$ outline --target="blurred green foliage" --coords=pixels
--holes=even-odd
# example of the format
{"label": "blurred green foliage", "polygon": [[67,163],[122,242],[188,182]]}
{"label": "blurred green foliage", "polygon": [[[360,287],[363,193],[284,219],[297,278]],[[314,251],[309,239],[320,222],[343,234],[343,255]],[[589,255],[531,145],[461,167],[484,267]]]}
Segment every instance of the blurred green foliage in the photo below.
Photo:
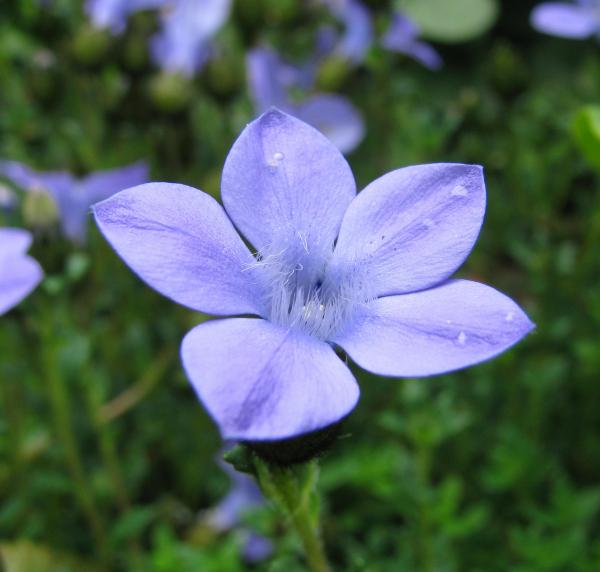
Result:
{"label": "blurred green foliage", "polygon": [[[592,572],[600,570],[600,339],[600,183],[585,157],[598,168],[595,112],[575,116],[580,106],[600,103],[600,51],[596,43],[571,42],[538,35],[527,26],[532,2],[502,2],[498,23],[488,34],[465,44],[440,47],[447,66],[436,75],[401,57],[373,47],[364,66],[336,75],[337,90],[348,95],[366,115],[367,139],[349,159],[361,186],[387,171],[408,164],[441,161],[473,162],[485,165],[488,187],[488,211],[482,235],[462,274],[492,284],[520,301],[539,326],[534,334],[501,358],[465,371],[429,380],[392,380],[359,373],[363,397],[335,448],[322,461],[324,536],[335,570],[378,572]],[[274,559],[252,567],[239,556],[243,540],[237,531],[221,536],[199,524],[197,513],[215,504],[227,490],[228,482],[213,460],[220,438],[184,378],[178,359],[179,341],[191,326],[204,318],[168,302],[136,279],[94,230],[87,247],[77,249],[50,230],[38,235],[33,251],[48,275],[40,289],[0,321],[0,550],[8,572],[95,570],[177,572],[259,570],[294,572],[304,570],[295,545],[268,506],[247,517],[252,528],[280,539]],[[220,170],[230,144],[253,112],[244,81],[244,51],[260,40],[271,42],[292,59],[309,55],[320,15],[299,2],[238,0],[230,22],[219,36],[218,58],[193,81],[182,83],[160,76],[147,60],[146,40],[157,23],[152,13],[136,14],[124,36],[113,39],[89,30],[77,1],[55,0],[44,8],[33,0],[0,4],[0,157],[24,161],[40,169],[69,169],[78,173],[122,165],[144,157],[152,163],[153,179],[190,183],[218,197]],[[378,27],[384,27],[392,2],[372,0]],[[22,211],[0,215],[3,225],[22,225]]]}

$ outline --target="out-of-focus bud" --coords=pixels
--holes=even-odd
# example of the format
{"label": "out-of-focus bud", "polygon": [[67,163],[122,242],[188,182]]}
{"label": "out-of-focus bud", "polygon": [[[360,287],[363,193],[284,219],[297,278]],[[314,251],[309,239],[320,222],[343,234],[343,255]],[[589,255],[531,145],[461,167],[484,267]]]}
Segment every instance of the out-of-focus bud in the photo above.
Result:
{"label": "out-of-focus bud", "polygon": [[333,91],[337,91],[344,83],[349,73],[350,69],[348,62],[345,58],[338,56],[330,56],[323,61],[318,70],[317,75],[317,87],[321,90],[328,92]]}
{"label": "out-of-focus bud", "polygon": [[24,220],[28,227],[43,230],[47,229],[57,223],[59,219],[58,207],[52,196],[45,190],[36,188],[28,191],[25,196],[22,207]]}
{"label": "out-of-focus bud", "polygon": [[44,49],[40,49],[34,53],[31,63],[31,67],[28,74],[28,83],[37,97],[43,99],[48,99],[52,97],[56,91],[57,81],[57,75],[55,70],[56,64],[56,57],[50,50]]}
{"label": "out-of-focus bud", "polygon": [[193,85],[191,80],[180,74],[161,72],[152,79],[149,85],[149,93],[152,101],[159,110],[171,113],[183,110],[190,103],[193,91]]}
{"label": "out-of-focus bud", "polygon": [[302,3],[295,0],[263,0],[264,10],[267,19],[270,23],[277,24],[284,24],[292,21],[299,15],[299,8]]}
{"label": "out-of-focus bud", "polygon": [[111,45],[112,39],[109,31],[95,28],[90,25],[84,25],[74,37],[72,46],[73,52],[77,59],[82,63],[91,65],[101,62],[105,57],[108,52]]}
{"label": "out-of-focus bud", "polygon": [[205,70],[209,89],[215,94],[219,96],[228,96],[233,94],[237,91],[242,88],[245,80],[245,72],[242,66],[243,58],[237,58],[230,54],[223,54],[209,61]]}

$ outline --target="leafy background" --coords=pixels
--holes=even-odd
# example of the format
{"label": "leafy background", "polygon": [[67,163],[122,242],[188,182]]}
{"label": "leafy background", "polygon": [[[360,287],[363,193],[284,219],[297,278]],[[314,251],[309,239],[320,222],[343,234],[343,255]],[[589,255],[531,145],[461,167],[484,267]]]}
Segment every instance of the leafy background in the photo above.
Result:
{"label": "leafy background", "polygon": [[[596,42],[571,42],[536,34],[527,21],[533,2],[514,0],[492,5],[493,13],[458,43],[437,44],[447,65],[435,74],[409,60],[373,47],[364,65],[352,70],[331,65],[320,74],[321,87],[348,95],[366,116],[367,138],[349,159],[361,186],[386,171],[408,164],[442,161],[474,162],[485,165],[489,207],[481,239],[461,274],[494,285],[519,300],[537,324],[537,330],[520,345],[494,361],[458,373],[427,380],[390,380],[357,372],[362,388],[361,402],[344,427],[343,437],[323,459],[324,537],[336,571],[589,572],[600,570],[600,339],[600,198],[594,164],[599,164],[597,114],[579,109],[600,100],[600,52]],[[39,234],[32,252],[48,274],[43,286],[0,322],[0,545],[8,572],[99,570],[162,572],[262,570],[294,572],[304,570],[295,542],[268,506],[251,513],[245,519],[252,528],[279,539],[274,558],[252,566],[241,559],[242,533],[215,534],[197,516],[225,495],[230,483],[213,460],[220,444],[216,429],[197,402],[178,362],[178,345],[185,331],[205,318],[170,303],[139,282],[93,228],[85,249],[69,244],[52,231]],[[146,42],[157,21],[151,13],[134,16],[126,35],[109,41],[88,27],[79,2],[56,0],[45,7],[27,0],[0,4],[0,157],[21,160],[41,169],[67,168],[79,173],[122,165],[144,157],[152,163],[152,179],[189,183],[218,196],[220,172],[228,147],[253,113],[244,78],[244,53],[259,40],[271,42],[290,58],[308,55],[321,14],[298,0],[237,0],[231,19],[219,35],[220,55],[185,90],[159,77],[147,59]],[[386,27],[392,2],[371,0],[378,28]],[[21,211],[1,216],[3,225],[25,225]],[[434,29],[422,24],[431,39],[447,40]]]}

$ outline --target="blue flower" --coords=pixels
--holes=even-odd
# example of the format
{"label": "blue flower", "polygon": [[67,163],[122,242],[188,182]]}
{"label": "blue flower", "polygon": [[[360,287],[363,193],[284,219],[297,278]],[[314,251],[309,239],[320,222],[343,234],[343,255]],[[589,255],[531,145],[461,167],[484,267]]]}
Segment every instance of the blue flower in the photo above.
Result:
{"label": "blue flower", "polygon": [[417,25],[411,20],[403,14],[399,12],[395,12],[392,19],[391,25],[382,39],[382,46],[388,50],[408,55],[426,67],[432,70],[437,70],[441,68],[443,64],[441,57],[432,46],[419,40],[420,31]]}
{"label": "blue flower", "polygon": [[577,39],[584,39],[600,32],[600,2],[596,0],[576,0],[572,2],[545,2],[535,7],[531,15],[531,21],[534,28],[541,32],[566,38]]}
{"label": "blue flower", "polygon": [[154,60],[163,70],[173,73],[179,73],[187,77],[191,77],[204,65],[211,55],[211,41],[214,36],[227,20],[231,7],[231,0],[173,0],[168,10],[164,12],[162,25],[161,29],[153,39],[151,45]]}
{"label": "blue flower", "polygon": [[0,315],[4,314],[28,295],[39,283],[43,276],[42,270],[37,262],[26,253],[32,241],[31,234],[24,230],[12,228],[0,228]]}
{"label": "blue flower", "polygon": [[[224,438],[236,440],[279,440],[317,430],[339,421],[355,407],[360,393],[356,380],[334,348],[342,348],[355,363],[376,374],[398,377],[430,376],[463,368],[497,356],[525,336],[534,326],[516,302],[490,287],[470,280],[449,279],[472,250],[483,221],[486,198],[481,166],[458,164],[432,164],[401,168],[378,178],[357,195],[353,172],[337,148],[314,128],[278,110],[271,110],[247,126],[231,149],[224,166],[221,189],[225,210],[209,195],[188,186],[156,182],[128,189],[92,207],[98,226],[120,256],[149,285],[175,301],[196,310],[220,316],[257,316],[220,319],[200,324],[184,337],[181,352],[184,368],[201,401],[218,424]],[[236,230],[254,247],[254,255]]]}
{"label": "blue flower", "polygon": [[123,189],[143,183],[148,180],[148,168],[145,163],[139,162],[126,167],[93,173],[83,178],[77,178],[67,171],[38,172],[21,163],[14,161],[0,161],[0,175],[5,177],[27,192],[46,192],[52,197],[58,206],[63,233],[71,240],[80,243],[84,243],[87,232],[87,221],[91,205]]}
{"label": "blue flower", "polygon": [[265,500],[255,480],[247,474],[236,471],[230,464],[223,461],[220,454],[218,460],[218,464],[229,477],[231,484],[230,491],[215,507],[207,511],[204,516],[204,522],[217,531],[224,532],[234,529],[238,529],[242,536],[244,545],[243,552],[244,559],[250,562],[257,562],[268,558],[273,551],[273,545],[270,540],[244,526],[243,520],[244,514],[264,504]]}
{"label": "blue flower", "polygon": [[161,7],[166,4],[169,0],[87,0],[85,6],[85,10],[94,27],[101,29],[107,29],[112,33],[116,35],[120,34],[125,30],[129,16],[138,11]]}
{"label": "blue flower", "polygon": [[313,93],[301,102],[297,102],[291,98],[291,90],[298,89],[309,92],[314,91],[314,66],[308,64],[304,67],[294,66],[283,61],[276,52],[268,48],[258,48],[251,51],[247,57],[248,79],[257,114],[261,114],[273,106],[308,123],[323,133],[344,153],[348,153],[355,149],[365,136],[365,125],[360,113],[347,98],[336,94]]}
{"label": "blue flower", "polygon": [[374,32],[371,14],[364,4],[359,0],[322,0],[330,9],[333,16],[339,21],[343,28],[343,33],[339,36],[335,34],[328,34],[331,43],[330,50],[333,54],[341,56],[354,63],[362,62],[366,53],[373,43]]}

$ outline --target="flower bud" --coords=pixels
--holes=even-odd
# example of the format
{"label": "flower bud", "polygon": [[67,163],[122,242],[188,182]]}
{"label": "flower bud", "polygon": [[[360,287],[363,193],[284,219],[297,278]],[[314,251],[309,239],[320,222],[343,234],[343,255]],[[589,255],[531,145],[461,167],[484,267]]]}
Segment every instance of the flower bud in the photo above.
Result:
{"label": "flower bud", "polygon": [[350,70],[348,62],[345,58],[338,56],[330,56],[324,60],[318,70],[317,77],[317,86],[322,90],[327,92],[340,90],[339,89],[345,81],[348,75]]}
{"label": "flower bud", "polygon": [[192,95],[192,81],[180,74],[163,72],[153,78],[149,86],[149,92],[152,101],[159,110],[171,113],[183,110],[190,102]]}
{"label": "flower bud", "polygon": [[72,49],[75,56],[81,63],[88,64],[96,64],[102,61],[108,52],[111,44],[111,38],[110,34],[107,30],[95,28],[87,24],[77,33],[73,41]]}
{"label": "flower bud", "polygon": [[46,191],[42,189],[31,189],[25,196],[22,207],[24,220],[28,227],[44,230],[54,225],[59,219],[58,207],[52,196]]}

